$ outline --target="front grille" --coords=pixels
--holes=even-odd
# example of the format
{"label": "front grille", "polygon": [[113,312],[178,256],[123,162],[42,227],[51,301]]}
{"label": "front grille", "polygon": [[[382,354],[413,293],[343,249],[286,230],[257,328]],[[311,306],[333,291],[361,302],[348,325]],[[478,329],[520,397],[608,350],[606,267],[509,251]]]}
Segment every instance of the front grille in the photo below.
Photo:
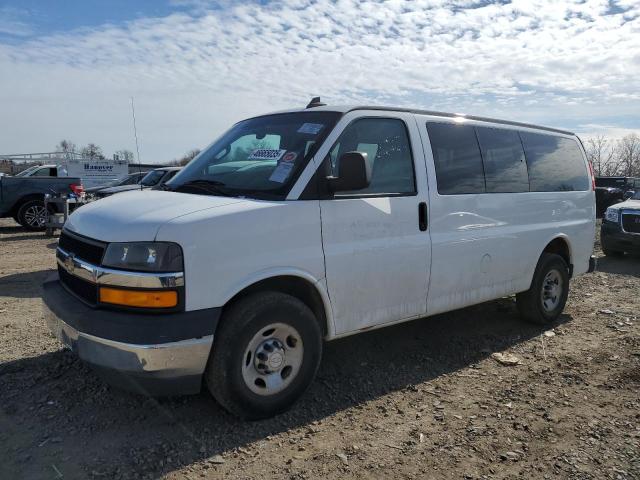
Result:
{"label": "front grille", "polygon": [[79,236],[63,230],[60,236],[59,243],[59,247],[69,253],[73,253],[75,257],[86,261],[95,265],[100,265],[104,251],[106,247],[105,243]]}
{"label": "front grille", "polygon": [[622,215],[622,224],[624,231],[631,233],[640,233],[640,211],[636,214],[624,213]]}
{"label": "front grille", "polygon": [[73,275],[69,274],[65,269],[58,265],[58,269],[59,277],[63,285],[64,285],[72,292],[85,301],[93,305],[97,304],[97,285],[93,284]]}

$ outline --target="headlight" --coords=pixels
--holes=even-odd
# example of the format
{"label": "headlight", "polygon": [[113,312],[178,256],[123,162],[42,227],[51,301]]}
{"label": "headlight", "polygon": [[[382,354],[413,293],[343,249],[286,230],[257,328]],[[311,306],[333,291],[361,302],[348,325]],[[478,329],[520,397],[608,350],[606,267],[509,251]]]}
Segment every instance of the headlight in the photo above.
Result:
{"label": "headlight", "polygon": [[183,270],[183,261],[182,252],[180,246],[174,243],[162,242],[137,242],[133,243],[110,243],[107,248],[101,265],[114,268],[138,271],[159,272],[179,272]]}
{"label": "headlight", "polygon": [[619,211],[618,209],[608,208],[605,213],[605,220],[609,222],[612,222],[617,223],[619,220]]}

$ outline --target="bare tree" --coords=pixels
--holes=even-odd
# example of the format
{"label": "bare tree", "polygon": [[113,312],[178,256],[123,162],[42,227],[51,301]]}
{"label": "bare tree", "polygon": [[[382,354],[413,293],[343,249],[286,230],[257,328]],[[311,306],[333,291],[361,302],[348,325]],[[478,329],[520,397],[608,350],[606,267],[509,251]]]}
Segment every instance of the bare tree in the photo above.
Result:
{"label": "bare tree", "polygon": [[104,155],[103,155],[101,147],[92,143],[90,143],[83,147],[80,152],[82,156],[91,160],[99,160],[104,159]]}
{"label": "bare tree", "polygon": [[588,159],[593,164],[594,171],[597,176],[607,175],[607,171],[611,168],[611,164],[615,154],[615,144],[600,133],[599,135],[587,139],[584,144]]}
{"label": "bare tree", "polygon": [[200,153],[200,149],[195,149],[191,150],[184,155],[179,159],[174,162],[177,165],[183,166],[190,162],[196,156]]}
{"label": "bare tree", "polygon": [[640,137],[634,133],[626,136],[619,140],[616,147],[617,167],[617,173],[622,176],[640,176]]}
{"label": "bare tree", "polygon": [[55,150],[57,152],[62,152],[66,154],[67,156],[76,152],[76,146],[72,141],[65,139],[63,139],[56,145]]}
{"label": "bare tree", "polygon": [[125,162],[132,163],[134,160],[134,153],[126,149],[122,149],[115,152],[115,159],[122,161],[127,161]]}

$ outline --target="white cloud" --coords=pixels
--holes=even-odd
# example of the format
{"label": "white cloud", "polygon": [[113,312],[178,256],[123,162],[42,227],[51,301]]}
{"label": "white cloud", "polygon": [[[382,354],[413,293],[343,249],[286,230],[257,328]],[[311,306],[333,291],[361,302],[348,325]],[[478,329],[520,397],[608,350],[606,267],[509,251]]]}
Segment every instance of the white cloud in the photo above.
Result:
{"label": "white cloud", "polygon": [[25,16],[25,12],[19,9],[6,6],[0,6],[0,34],[19,37],[31,35],[33,32],[31,27],[23,20]]}
{"label": "white cloud", "polygon": [[313,94],[333,103],[386,103],[490,115],[565,127],[595,122],[599,118],[624,117],[640,126],[640,5],[634,1],[619,1],[620,12],[609,15],[609,0],[564,1],[516,0],[508,4],[481,4],[475,0],[416,0],[411,2],[362,0],[284,0],[269,4],[175,0],[194,9],[186,13],[134,21],[123,26],[108,26],[53,35],[17,45],[0,45],[0,100],[4,109],[2,150],[48,150],[63,136],[81,143],[98,142],[108,151],[132,146],[129,96],[135,95],[143,161],[166,161],[195,146],[203,146],[234,121],[251,114],[305,104]]}

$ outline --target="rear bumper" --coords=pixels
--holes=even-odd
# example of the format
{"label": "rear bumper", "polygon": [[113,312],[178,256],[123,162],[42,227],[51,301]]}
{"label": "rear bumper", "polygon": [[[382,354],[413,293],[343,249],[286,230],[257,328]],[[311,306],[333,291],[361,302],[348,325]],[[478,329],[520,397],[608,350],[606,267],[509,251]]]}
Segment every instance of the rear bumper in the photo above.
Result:
{"label": "rear bumper", "polygon": [[[219,317],[219,309],[210,309],[198,311],[154,316],[95,309],[88,306],[66,291],[55,275],[45,282],[43,292],[43,308],[46,321],[53,335],[74,352],[112,385],[129,390],[150,395],[179,395],[200,392],[202,378],[213,342],[213,333]],[[174,325],[171,330],[174,339],[167,338],[160,331],[160,336],[165,337],[165,341],[158,341],[159,330],[167,320],[176,325],[183,324],[182,334],[176,332]],[[143,334],[136,326],[140,323],[149,326],[155,317],[157,322],[156,329],[149,328],[148,337],[150,341],[122,341],[128,338],[140,338]],[[78,326],[83,323],[104,324],[93,329],[110,333],[98,336]],[[182,338],[187,331],[191,337],[195,330],[200,330],[200,334],[191,338]]]}

